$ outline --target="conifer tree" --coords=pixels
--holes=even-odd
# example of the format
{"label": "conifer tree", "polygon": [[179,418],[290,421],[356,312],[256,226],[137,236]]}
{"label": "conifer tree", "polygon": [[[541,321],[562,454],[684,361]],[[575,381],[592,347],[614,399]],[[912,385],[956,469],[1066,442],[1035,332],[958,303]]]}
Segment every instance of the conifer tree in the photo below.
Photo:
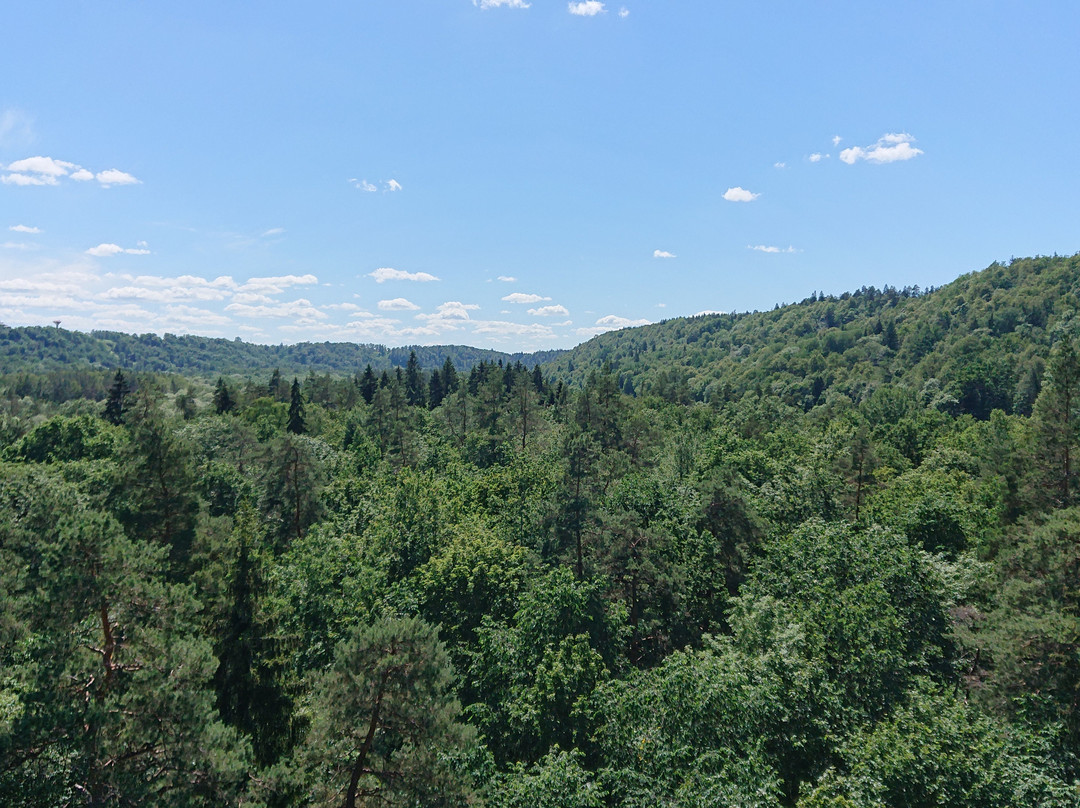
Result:
{"label": "conifer tree", "polygon": [[213,402],[216,414],[227,414],[231,412],[235,409],[235,403],[229,390],[224,378],[219,376],[213,397]]}
{"label": "conifer tree", "polygon": [[458,389],[459,383],[457,371],[453,362],[448,355],[442,367],[442,378],[444,393],[448,395]]}
{"label": "conifer tree", "polygon": [[411,406],[423,406],[425,402],[425,393],[422,372],[415,351],[410,351],[410,353],[405,372],[405,387],[407,403]]}
{"label": "conifer tree", "polygon": [[302,393],[298,379],[294,378],[291,389],[290,396],[290,403],[288,415],[287,431],[293,434],[305,434],[307,430],[305,419]]}
{"label": "conifer tree", "polygon": [[461,806],[473,804],[467,779],[449,764],[445,753],[463,750],[471,739],[469,730],[459,719],[461,709],[453,694],[454,673],[449,657],[434,628],[416,618],[381,618],[370,626],[361,626],[337,647],[335,662],[316,687],[313,699],[313,722],[303,753],[303,768],[317,794],[317,804],[356,808],[360,805],[411,806],[418,805]]}
{"label": "conifer tree", "polygon": [[1063,336],[1057,343],[1051,353],[1046,372],[1046,380],[1034,406],[1032,418],[1035,438],[1035,468],[1039,490],[1037,499],[1050,499],[1057,507],[1067,507],[1072,504],[1076,478],[1074,448],[1080,437],[1080,358],[1071,339]]}
{"label": "conifer tree", "polygon": [[130,388],[121,370],[117,369],[106,403],[104,414],[105,419],[115,425],[120,425],[123,421],[126,402],[130,392]]}
{"label": "conifer tree", "polygon": [[366,403],[370,405],[378,387],[378,382],[373,371],[372,366],[368,363],[359,381],[358,385],[360,393]]}

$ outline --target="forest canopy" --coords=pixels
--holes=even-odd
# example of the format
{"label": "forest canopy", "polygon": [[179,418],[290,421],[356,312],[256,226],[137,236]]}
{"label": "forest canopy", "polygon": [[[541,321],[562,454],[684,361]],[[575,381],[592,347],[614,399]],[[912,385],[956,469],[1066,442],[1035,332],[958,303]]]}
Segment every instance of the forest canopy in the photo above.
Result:
{"label": "forest canopy", "polygon": [[1080,357],[1080,257],[999,263],[934,291],[865,288],[752,314],[703,316],[610,333],[548,360],[406,352],[403,361],[305,368],[301,356],[272,365],[131,363],[115,352],[86,355],[88,341],[58,329],[4,329],[0,409],[0,800],[6,805],[489,806],[1076,806],[1080,800]]}

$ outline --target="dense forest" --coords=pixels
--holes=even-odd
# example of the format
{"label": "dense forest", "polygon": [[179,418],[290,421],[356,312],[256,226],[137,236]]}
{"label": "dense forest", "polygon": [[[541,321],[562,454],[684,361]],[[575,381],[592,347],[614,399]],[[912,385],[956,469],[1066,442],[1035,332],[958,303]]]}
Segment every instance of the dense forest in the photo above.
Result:
{"label": "dense forest", "polygon": [[513,357],[431,360],[414,351],[402,362],[318,368],[170,365],[152,370],[80,355],[69,364],[9,365],[0,386],[0,803],[12,806],[507,806],[511,808],[1080,806],[1080,256],[1012,260],[931,291],[866,288],[752,314],[695,317],[611,333],[539,365]]}
{"label": "dense forest", "polygon": [[263,345],[234,340],[167,333],[162,336],[152,333],[137,335],[105,331],[86,333],[62,329],[58,320],[56,327],[26,327],[10,328],[0,324],[0,373],[83,368],[122,368],[144,372],[191,374],[197,375],[250,373],[275,369],[288,373],[327,372],[351,372],[368,364],[377,369],[404,367],[411,353],[426,367],[438,367],[448,358],[459,368],[469,369],[479,362],[522,361],[530,366],[555,358],[561,351],[543,351],[532,354],[510,354],[458,345],[391,348],[375,344],[333,343],[302,343],[290,345]]}

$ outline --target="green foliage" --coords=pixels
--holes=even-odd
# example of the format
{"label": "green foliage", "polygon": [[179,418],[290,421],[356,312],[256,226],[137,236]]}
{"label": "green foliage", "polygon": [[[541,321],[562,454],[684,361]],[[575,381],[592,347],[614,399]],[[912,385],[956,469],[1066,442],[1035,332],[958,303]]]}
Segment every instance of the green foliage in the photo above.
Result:
{"label": "green foliage", "polygon": [[343,806],[390,805],[462,806],[468,804],[471,788],[447,757],[470,742],[470,733],[459,720],[460,708],[453,695],[453,670],[436,630],[419,620],[408,618],[383,618],[355,630],[335,651],[334,663],[315,685],[310,708],[312,725],[301,751],[299,769],[306,793],[302,804]]}
{"label": "green foliage", "polygon": [[[384,805],[757,806],[1076,805],[1080,772],[1080,586],[1078,582],[1076,297],[1080,256],[998,263],[936,291],[865,288],[756,314],[703,316],[605,334],[543,368],[485,351],[331,345],[257,346],[194,337],[102,335],[1,327],[0,424],[0,802],[6,805]],[[191,378],[115,368],[199,368]]]}

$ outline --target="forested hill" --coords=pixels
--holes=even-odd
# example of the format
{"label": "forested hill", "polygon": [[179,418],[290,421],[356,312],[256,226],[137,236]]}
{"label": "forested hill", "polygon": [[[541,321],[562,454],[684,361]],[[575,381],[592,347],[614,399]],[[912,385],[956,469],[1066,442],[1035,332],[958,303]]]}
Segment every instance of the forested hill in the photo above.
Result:
{"label": "forested hill", "polygon": [[369,364],[376,370],[405,366],[411,352],[415,352],[422,368],[438,368],[449,358],[458,368],[467,370],[480,362],[521,362],[529,367],[557,356],[560,352],[548,351],[531,354],[510,354],[458,345],[389,347],[375,344],[333,343],[328,342],[287,345],[262,345],[233,340],[185,335],[130,334],[106,331],[82,332],[46,327],[26,327],[10,328],[0,325],[0,373],[82,367],[190,374],[245,374],[278,369],[287,376],[313,371],[323,373],[352,373],[361,371]]}
{"label": "forested hill", "polygon": [[787,404],[807,409],[843,394],[857,403],[883,384],[896,383],[923,393],[927,398],[954,398],[960,411],[986,417],[993,408],[1029,414],[1056,323],[1079,309],[1080,254],[1071,256],[1015,259],[1006,265],[996,263],[933,291],[868,287],[840,295],[813,295],[804,301],[765,312],[706,315],[602,334],[544,366],[552,377],[580,385],[594,369],[608,364],[624,391],[682,402],[738,399],[747,392],[775,394]]}

